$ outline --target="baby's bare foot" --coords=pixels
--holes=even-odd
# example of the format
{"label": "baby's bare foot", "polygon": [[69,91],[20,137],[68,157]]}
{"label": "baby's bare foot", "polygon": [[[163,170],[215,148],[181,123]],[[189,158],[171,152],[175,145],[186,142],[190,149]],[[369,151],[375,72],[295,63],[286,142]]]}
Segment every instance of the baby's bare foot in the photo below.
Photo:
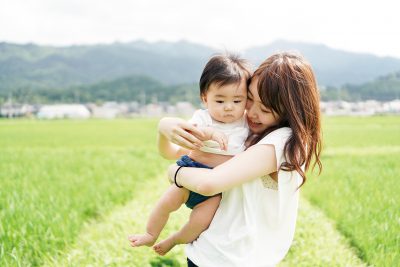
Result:
{"label": "baby's bare foot", "polygon": [[155,237],[148,233],[141,235],[133,235],[128,237],[128,239],[130,242],[132,247],[147,246],[151,246],[155,243],[156,239]]}
{"label": "baby's bare foot", "polygon": [[176,244],[174,240],[174,238],[170,237],[160,242],[153,246],[154,251],[160,255],[162,256],[169,252]]}

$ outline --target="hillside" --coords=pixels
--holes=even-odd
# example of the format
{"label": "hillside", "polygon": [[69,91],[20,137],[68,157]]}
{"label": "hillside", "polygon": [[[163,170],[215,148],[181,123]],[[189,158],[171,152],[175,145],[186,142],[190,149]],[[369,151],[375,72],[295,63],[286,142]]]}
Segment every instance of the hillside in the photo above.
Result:
{"label": "hillside", "polygon": [[139,42],[129,43],[116,43],[109,45],[81,46],[61,47],[60,48],[34,45],[32,44],[20,45],[0,43],[0,91],[10,91],[20,88],[29,88],[33,89],[44,88],[64,88],[75,85],[90,84],[105,80],[110,80],[134,74],[152,77],[166,84],[179,84],[197,81],[200,75],[201,70],[207,59],[214,51],[206,47],[185,42],[171,43],[162,42],[156,43]]}
{"label": "hillside", "polygon": [[[56,88],[58,89],[46,88],[33,90],[28,88],[22,88],[18,90],[14,90],[12,96],[15,102],[30,103],[81,103],[110,101],[125,102],[136,101],[140,103],[149,103],[157,101],[175,103],[178,101],[189,101],[197,105],[200,103],[199,98],[199,91],[197,83],[191,83],[176,85],[167,85],[147,76],[137,75],[128,76],[107,81],[103,81],[88,85],[73,86],[66,88]],[[386,101],[400,98],[400,72],[384,75],[370,82],[359,85],[353,85],[349,84],[339,87],[334,87],[330,86],[326,87],[321,86],[321,97],[323,101],[341,100],[352,101],[356,101],[373,99],[382,101]],[[0,103],[5,101],[10,96],[0,90]]]}
{"label": "hillside", "polygon": [[400,99],[400,72],[396,72],[383,76],[379,77],[375,80],[358,85],[351,84],[347,84],[339,87],[321,87],[321,97],[323,101],[337,100],[354,101],[372,100],[385,101],[389,101],[395,99]]}
{"label": "hillside", "polygon": [[[207,59],[217,50],[205,46],[184,41],[174,43],[168,42],[162,42],[150,43],[142,41],[127,43],[117,43],[100,45],[59,47],[43,46],[32,44],[21,45],[6,43],[0,43],[0,92],[9,92],[21,88],[29,88],[33,90],[46,88],[51,89],[96,83],[105,80],[111,80],[132,75],[142,75],[151,77],[165,84],[177,84],[197,82],[202,69]],[[250,48],[242,53],[244,57],[248,58],[256,65],[272,53],[279,50],[297,50],[304,54],[312,64],[317,74],[319,84],[327,86],[340,86],[346,84],[359,84],[367,82],[386,74],[400,71],[400,59],[348,52],[335,50],[323,45],[277,41],[265,46]]]}
{"label": "hillside", "polygon": [[265,46],[251,48],[244,52],[244,56],[254,62],[259,63],[268,55],[277,51],[290,50],[295,50],[300,52],[309,60],[312,65],[317,77],[318,83],[325,86],[341,86],[345,84],[361,84],[372,80],[380,76],[395,72],[400,71],[400,59],[391,57],[380,57],[369,54],[353,53],[330,48],[324,45],[282,41],[277,41]]}
{"label": "hillside", "polygon": [[[166,85],[150,77],[139,75],[132,75],[108,81],[103,81],[88,85],[73,86],[66,88],[56,88],[58,89],[46,88],[33,90],[27,89],[21,89],[14,91],[12,96],[15,102],[30,103],[77,103],[100,102],[110,101],[125,102],[135,101],[141,103],[149,103],[157,101],[174,103],[178,101],[189,101],[195,104],[199,104],[199,92],[197,84]],[[9,95],[0,92],[0,103],[6,100]]]}

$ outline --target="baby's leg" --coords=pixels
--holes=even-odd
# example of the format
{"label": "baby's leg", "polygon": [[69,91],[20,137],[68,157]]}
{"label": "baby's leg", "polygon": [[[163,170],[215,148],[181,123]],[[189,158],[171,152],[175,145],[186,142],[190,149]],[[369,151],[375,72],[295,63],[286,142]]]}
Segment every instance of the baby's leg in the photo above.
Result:
{"label": "baby's leg", "polygon": [[175,245],[180,244],[184,244],[189,243],[197,239],[197,238],[202,232],[208,228],[220,203],[221,195],[219,195],[208,199],[194,207],[191,213],[189,221],[177,232],[172,235],[166,239],[153,246],[154,250],[160,255],[164,255],[172,249]]}
{"label": "baby's leg", "polygon": [[171,185],[167,191],[163,195],[160,199],[155,207],[152,211],[148,220],[145,234],[137,235],[132,235],[128,237],[132,247],[136,247],[145,245],[147,246],[151,246],[154,244],[165,225],[168,220],[170,213],[177,210],[182,204],[186,202],[189,196],[189,191],[184,188],[179,188],[175,185]]}

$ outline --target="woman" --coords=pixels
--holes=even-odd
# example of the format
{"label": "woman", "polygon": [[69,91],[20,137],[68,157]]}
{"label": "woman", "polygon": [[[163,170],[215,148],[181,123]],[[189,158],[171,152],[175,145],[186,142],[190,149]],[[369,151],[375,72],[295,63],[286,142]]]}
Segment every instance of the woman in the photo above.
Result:
{"label": "woman", "polygon": [[[265,60],[254,73],[249,87],[247,108],[247,121],[252,134],[247,141],[247,150],[212,169],[179,168],[175,164],[169,168],[169,180],[190,190],[205,195],[212,195],[222,192],[222,200],[210,226],[197,240],[187,246],[188,266],[274,266],[282,260],[289,249],[293,239],[297,214],[299,188],[306,180],[305,173],[311,165],[318,164],[320,171],[322,166],[320,161],[321,141],[319,98],[316,82],[311,66],[299,55],[291,53],[277,53]],[[196,149],[199,144],[200,134],[195,127],[179,119],[166,118],[160,121],[159,130],[159,147],[161,154],[167,157],[177,150]],[[179,148],[171,143],[179,144]]]}

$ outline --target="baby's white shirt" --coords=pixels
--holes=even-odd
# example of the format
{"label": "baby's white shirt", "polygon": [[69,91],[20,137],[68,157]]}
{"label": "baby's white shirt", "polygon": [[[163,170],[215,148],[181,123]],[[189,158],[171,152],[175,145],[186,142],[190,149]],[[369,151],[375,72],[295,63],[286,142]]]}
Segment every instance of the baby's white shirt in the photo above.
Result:
{"label": "baby's white shirt", "polygon": [[223,133],[227,136],[228,140],[228,145],[226,151],[220,149],[219,145],[215,140],[210,140],[203,142],[204,146],[200,150],[205,152],[224,155],[235,155],[245,150],[245,146],[244,144],[248,136],[249,132],[248,125],[244,115],[238,120],[231,123],[222,123],[217,121],[213,119],[207,110],[200,109],[195,111],[192,117],[188,122],[195,124],[200,127],[211,127]]}

